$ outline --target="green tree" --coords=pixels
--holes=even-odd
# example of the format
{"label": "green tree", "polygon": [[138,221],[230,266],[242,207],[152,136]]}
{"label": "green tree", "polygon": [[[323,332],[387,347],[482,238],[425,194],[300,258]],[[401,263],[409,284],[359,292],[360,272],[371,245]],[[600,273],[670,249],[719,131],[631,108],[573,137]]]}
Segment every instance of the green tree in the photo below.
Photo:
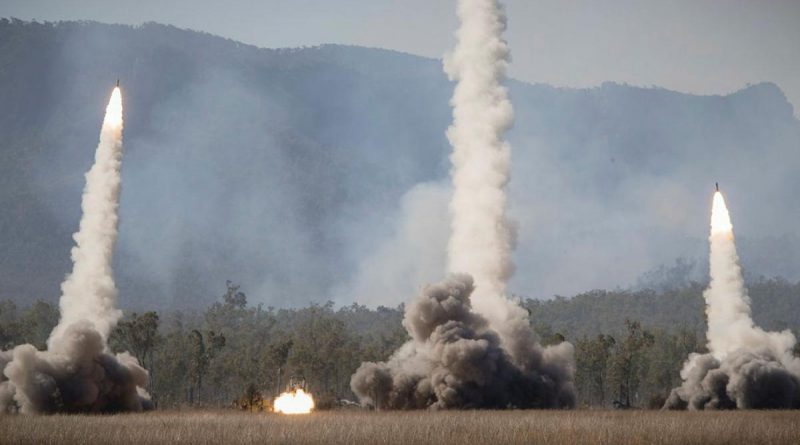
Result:
{"label": "green tree", "polygon": [[689,354],[703,349],[698,336],[694,331],[684,328],[673,334],[660,330],[653,331],[654,343],[646,353],[647,368],[645,379],[641,385],[645,393],[649,395],[651,408],[661,407],[672,389],[681,383],[680,371]]}
{"label": "green tree", "polygon": [[233,284],[233,282],[227,279],[226,284],[227,290],[223,297],[224,303],[235,307],[243,309],[247,306],[247,302],[246,295],[239,290],[241,286]]}
{"label": "green tree", "polygon": [[140,364],[146,368],[151,370],[153,358],[152,357],[153,352],[163,339],[158,330],[159,326],[159,317],[157,313],[153,311],[149,311],[140,315],[134,312],[131,316],[119,323],[112,333],[110,341],[116,350],[126,350],[139,360]]}
{"label": "green tree", "polygon": [[22,316],[22,332],[26,341],[41,350],[45,349],[47,340],[54,327],[57,325],[60,315],[57,306],[41,300],[38,300],[28,308]]}
{"label": "green tree", "polygon": [[163,340],[157,348],[154,354],[154,366],[159,372],[152,376],[151,381],[158,406],[166,407],[170,406],[175,407],[191,401],[194,387],[189,377],[193,339],[189,334],[189,328],[198,325],[200,321],[187,314],[178,311],[163,317],[164,321],[161,327],[164,331]]}
{"label": "green tree", "polygon": [[576,384],[585,402],[591,405],[604,405],[606,401],[606,390],[609,365],[612,354],[612,350],[616,342],[612,336],[601,334],[593,339],[584,337],[576,341]]}
{"label": "green tree", "polygon": [[359,364],[359,347],[358,340],[348,329],[345,323],[336,317],[332,310],[333,303],[329,302],[323,306],[315,305],[301,311],[294,330],[293,343],[289,360],[290,368],[296,373],[295,377],[304,377],[312,389],[319,395],[320,404],[333,403],[333,399],[349,389],[350,376]]}
{"label": "green tree", "polygon": [[288,361],[288,358],[293,345],[293,340],[289,339],[271,344],[268,348],[268,355],[269,361],[277,367],[277,377],[276,396],[281,392],[282,378],[282,372],[285,368]]}
{"label": "green tree", "polygon": [[615,405],[622,407],[632,407],[631,399],[636,396],[643,374],[646,370],[646,362],[645,351],[653,345],[654,338],[651,333],[643,329],[640,323],[627,320],[625,322],[627,334],[622,341],[617,343],[611,361],[611,369],[610,376],[617,390]]}
{"label": "green tree", "polygon": [[12,301],[4,301],[0,303],[0,350],[5,350],[10,349],[18,344],[22,343],[22,328],[19,322],[17,307]]}
{"label": "green tree", "polygon": [[226,340],[224,336],[208,330],[205,336],[197,329],[191,331],[191,359],[189,369],[189,374],[192,384],[189,398],[191,403],[201,403],[202,397],[203,379],[208,371],[210,363],[221,349],[225,346]]}
{"label": "green tree", "polygon": [[154,359],[153,355],[155,350],[164,339],[159,333],[159,315],[153,311],[149,311],[140,315],[134,312],[126,319],[120,322],[112,332],[109,340],[113,350],[130,352],[149,373],[150,377],[148,390],[155,398],[153,382],[155,375]]}

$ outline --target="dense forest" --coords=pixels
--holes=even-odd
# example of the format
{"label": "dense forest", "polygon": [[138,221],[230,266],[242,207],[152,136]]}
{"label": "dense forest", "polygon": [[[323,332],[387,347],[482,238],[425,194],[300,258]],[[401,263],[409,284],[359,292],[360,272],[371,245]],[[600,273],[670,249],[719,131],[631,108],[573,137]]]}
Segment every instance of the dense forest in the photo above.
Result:
{"label": "dense forest", "polygon": [[[152,374],[149,390],[160,408],[187,406],[231,406],[274,396],[292,377],[305,379],[322,408],[333,408],[354,399],[349,387],[350,376],[363,360],[384,360],[408,337],[402,326],[403,307],[371,309],[357,304],[337,308],[333,303],[313,304],[303,308],[287,309],[249,305],[244,290],[229,281],[226,289],[206,310],[128,313],[113,332],[110,343],[113,351],[131,351]],[[529,309],[535,330],[546,345],[568,340],[576,346],[576,380],[580,406],[603,406],[660,407],[669,390],[680,382],[679,370],[689,352],[704,350],[703,286],[696,283],[676,290],[600,291],[546,301],[522,299],[523,304]],[[768,329],[800,329],[800,284],[777,280],[759,280],[749,284],[755,322]],[[50,331],[58,320],[57,306],[41,301],[26,307],[17,307],[12,301],[0,302],[0,345],[4,350],[27,341],[43,349]]]}

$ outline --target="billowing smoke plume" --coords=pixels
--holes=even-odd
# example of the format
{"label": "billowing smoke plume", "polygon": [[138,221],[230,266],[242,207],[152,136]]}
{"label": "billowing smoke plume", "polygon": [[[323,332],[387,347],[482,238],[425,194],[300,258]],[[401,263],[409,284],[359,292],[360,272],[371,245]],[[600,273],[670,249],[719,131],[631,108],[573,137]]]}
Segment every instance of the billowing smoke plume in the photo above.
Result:
{"label": "billowing smoke plume", "polygon": [[[574,393],[562,368],[572,365],[553,361],[537,370],[526,370],[516,366],[502,348],[500,339],[483,316],[473,311],[469,300],[475,288],[469,275],[452,275],[442,283],[428,286],[408,305],[403,323],[412,338],[385,363],[363,363],[351,379],[351,386],[362,402],[381,408],[399,409],[438,408],[532,408],[569,407],[574,404]],[[554,357],[571,354],[571,345],[564,343],[550,353]]]}
{"label": "billowing smoke plume", "polygon": [[690,354],[681,372],[683,385],[673,390],[665,406],[672,409],[719,409],[800,408],[800,359],[793,356],[793,348],[796,342],[794,335],[788,330],[781,332],[767,332],[756,326],[751,317],[750,304],[739,263],[730,216],[722,194],[717,191],[714,196],[711,221],[710,246],[710,285],[704,293],[708,324],[708,354]]}
{"label": "billowing smoke plume", "polygon": [[147,381],[147,373],[129,353],[112,355],[107,347],[108,336],[122,314],[116,307],[117,292],[113,278],[112,261],[117,232],[123,123],[121,94],[119,88],[115,88],[107,108],[93,167],[86,175],[86,185],[82,199],[82,216],[79,230],[74,236],[77,245],[72,249],[73,270],[63,282],[60,303],[61,318],[48,339],[48,350],[39,351],[31,345],[19,345],[11,351],[0,352],[0,367],[3,371],[0,383],[0,413],[17,412],[28,413],[137,411],[150,407],[149,397],[143,389]]}
{"label": "billowing smoke plume", "polygon": [[507,187],[510,177],[510,148],[503,136],[513,123],[513,110],[503,85],[510,52],[501,35],[506,27],[504,11],[497,0],[459,0],[458,10],[461,26],[457,34],[458,44],[453,54],[445,60],[445,72],[457,83],[452,100],[453,123],[446,133],[453,147],[452,160],[453,195],[451,203],[452,229],[448,250],[448,269],[452,275],[441,284],[428,286],[407,308],[403,324],[412,338],[385,363],[363,363],[351,380],[351,387],[362,403],[397,409],[432,407],[442,408],[569,407],[574,406],[574,370],[573,347],[567,342],[545,349],[539,345],[529,323],[527,311],[506,297],[506,282],[513,272],[511,257],[516,231],[507,216]]}

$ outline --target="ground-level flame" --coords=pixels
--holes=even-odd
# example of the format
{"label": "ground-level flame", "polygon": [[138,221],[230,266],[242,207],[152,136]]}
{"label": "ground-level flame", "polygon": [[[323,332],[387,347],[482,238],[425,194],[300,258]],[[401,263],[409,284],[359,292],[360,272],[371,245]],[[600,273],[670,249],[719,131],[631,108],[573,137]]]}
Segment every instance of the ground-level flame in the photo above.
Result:
{"label": "ground-level flame", "polygon": [[275,399],[273,406],[274,411],[285,414],[308,414],[314,409],[315,405],[312,395],[306,392],[302,389],[296,389],[296,390],[282,393],[280,396]]}

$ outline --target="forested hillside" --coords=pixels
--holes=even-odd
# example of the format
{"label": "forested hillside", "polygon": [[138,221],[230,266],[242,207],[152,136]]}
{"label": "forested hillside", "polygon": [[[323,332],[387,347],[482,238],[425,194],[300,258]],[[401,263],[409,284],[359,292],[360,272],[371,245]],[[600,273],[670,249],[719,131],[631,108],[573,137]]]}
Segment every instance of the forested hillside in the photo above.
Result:
{"label": "forested hillside", "polygon": [[[693,283],[686,287],[675,288],[659,292],[648,289],[636,291],[614,290],[598,290],[580,294],[570,298],[559,297],[546,301],[527,299],[524,304],[530,311],[533,322],[547,331],[567,335],[572,339],[585,335],[594,336],[602,333],[617,334],[623,330],[625,319],[641,321],[645,326],[665,330],[688,329],[703,337],[706,329],[704,315],[705,303],[702,297],[704,286],[698,283]],[[797,333],[800,326],[800,283],[792,283],[778,279],[756,281],[749,283],[749,293],[755,323],[766,330],[778,330],[791,329]]]}

